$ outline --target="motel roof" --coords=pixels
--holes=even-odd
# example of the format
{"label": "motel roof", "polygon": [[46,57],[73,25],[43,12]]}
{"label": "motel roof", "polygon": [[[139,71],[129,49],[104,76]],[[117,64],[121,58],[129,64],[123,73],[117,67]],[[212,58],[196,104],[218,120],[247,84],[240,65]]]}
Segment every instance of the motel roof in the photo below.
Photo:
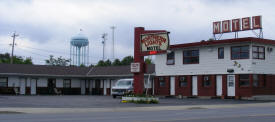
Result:
{"label": "motel roof", "polygon": [[171,50],[172,49],[185,48],[191,47],[206,46],[214,45],[229,44],[237,43],[248,42],[260,43],[264,44],[268,44],[275,45],[275,40],[266,39],[251,37],[248,37],[244,38],[239,38],[219,40],[215,40],[203,41],[205,40],[198,42],[188,43],[180,44],[170,45]]}
{"label": "motel roof", "polygon": [[[0,64],[0,76],[10,75],[23,76],[45,76],[72,77],[113,77],[126,76],[130,76],[134,75],[130,72],[130,65],[122,66],[114,66],[94,67],[86,67],[66,66],[59,66],[39,65],[18,64]],[[155,71],[155,67],[152,63],[151,65],[148,65],[147,69],[148,73],[153,74]]]}

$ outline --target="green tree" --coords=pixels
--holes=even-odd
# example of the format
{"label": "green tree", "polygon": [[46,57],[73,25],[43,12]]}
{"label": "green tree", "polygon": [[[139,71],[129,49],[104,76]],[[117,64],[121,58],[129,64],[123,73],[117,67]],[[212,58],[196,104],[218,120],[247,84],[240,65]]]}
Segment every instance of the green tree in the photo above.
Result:
{"label": "green tree", "polygon": [[119,59],[115,59],[112,63],[113,66],[117,66],[121,65],[121,63]]}
{"label": "green tree", "polygon": [[53,55],[50,55],[50,59],[45,60],[46,64],[46,65],[61,66],[68,66],[68,65],[70,61],[69,59],[66,59],[61,56],[56,59],[56,57],[55,59]]}
{"label": "green tree", "polygon": [[97,64],[96,66],[105,66],[105,62],[102,60],[100,60]]}
{"label": "green tree", "polygon": [[134,63],[134,59],[133,56],[127,56],[123,58],[121,62],[121,65],[130,65],[133,61]]}
{"label": "green tree", "polygon": [[111,66],[112,64],[112,63],[109,59],[105,61],[105,66]]}
{"label": "green tree", "polygon": [[146,58],[145,61],[146,64],[153,64],[152,60],[150,58]]}
{"label": "green tree", "polygon": [[[33,64],[32,59],[31,57],[28,57],[24,59],[23,57],[19,56],[13,56],[13,63],[16,64]],[[9,53],[4,53],[6,54],[0,54],[0,63],[10,63],[11,57]]]}

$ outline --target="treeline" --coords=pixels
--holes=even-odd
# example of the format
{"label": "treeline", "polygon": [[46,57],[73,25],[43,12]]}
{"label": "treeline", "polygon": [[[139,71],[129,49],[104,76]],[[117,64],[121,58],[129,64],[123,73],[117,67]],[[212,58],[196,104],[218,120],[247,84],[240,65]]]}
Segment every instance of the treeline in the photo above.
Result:
{"label": "treeline", "polygon": [[[13,56],[13,64],[33,64],[32,59],[33,58],[29,57],[24,58],[20,56]],[[0,54],[0,63],[6,63],[6,64],[10,63],[11,59],[11,55],[8,53],[4,53],[6,54]]]}
{"label": "treeline", "polygon": [[[113,62],[109,60],[109,59],[105,61],[101,60],[94,66],[118,66],[125,65],[129,65],[134,62],[134,60],[133,56],[127,56],[125,57],[121,60],[117,59],[116,58]],[[146,58],[145,61],[145,63],[150,64],[152,64],[152,60],[148,58]]]}

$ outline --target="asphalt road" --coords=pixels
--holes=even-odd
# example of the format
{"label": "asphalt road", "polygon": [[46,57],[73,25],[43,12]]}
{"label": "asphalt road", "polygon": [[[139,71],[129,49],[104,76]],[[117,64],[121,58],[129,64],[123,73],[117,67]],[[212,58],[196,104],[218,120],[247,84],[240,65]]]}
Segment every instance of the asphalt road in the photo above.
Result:
{"label": "asphalt road", "polygon": [[74,95],[76,96],[70,95],[66,95],[64,96],[0,96],[0,108],[7,107],[21,107],[42,108],[100,108],[119,107],[117,108],[126,107],[136,107],[157,106],[176,106],[181,105],[179,106],[186,105],[209,105],[230,104],[240,104],[257,103],[261,103],[264,101],[247,101],[243,100],[225,99],[226,100],[218,99],[200,99],[194,98],[182,99],[170,98],[160,99],[160,103],[158,104],[130,104],[120,103],[121,99],[114,99],[110,96],[88,96]]}
{"label": "asphalt road", "polygon": [[275,118],[275,106],[270,106],[260,107],[256,106],[254,107],[229,108],[207,109],[202,109],[176,110],[169,110],[147,111],[130,111],[132,112],[126,111],[119,111],[99,112],[77,113],[70,113],[48,114],[11,114],[13,113],[7,114],[0,114],[0,122],[38,122],[73,122],[156,122],[154,121],[161,122],[212,122],[216,121],[221,122],[233,122],[231,121],[240,122],[260,122],[258,121],[267,122],[274,122]]}
{"label": "asphalt road", "polygon": [[228,99],[227,100],[215,99],[178,99],[172,98],[164,99],[160,99],[160,104],[137,104],[121,103],[119,99],[113,99],[109,96],[0,96],[0,122],[117,122],[153,122],[157,121],[162,122],[211,122],[215,121],[230,122],[234,121],[237,122],[256,122],[260,121],[265,122],[274,122],[275,118],[275,103],[272,103],[260,101],[248,101]]}

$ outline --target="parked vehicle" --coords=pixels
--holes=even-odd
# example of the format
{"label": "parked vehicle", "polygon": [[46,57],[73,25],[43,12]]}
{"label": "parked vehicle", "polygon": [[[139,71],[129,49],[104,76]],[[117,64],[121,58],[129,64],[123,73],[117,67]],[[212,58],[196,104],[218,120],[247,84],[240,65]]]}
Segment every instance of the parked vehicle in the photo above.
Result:
{"label": "parked vehicle", "polygon": [[113,98],[116,98],[118,96],[122,96],[126,94],[129,94],[133,92],[133,79],[121,79],[117,81],[115,85],[115,86],[112,87],[112,94]]}

